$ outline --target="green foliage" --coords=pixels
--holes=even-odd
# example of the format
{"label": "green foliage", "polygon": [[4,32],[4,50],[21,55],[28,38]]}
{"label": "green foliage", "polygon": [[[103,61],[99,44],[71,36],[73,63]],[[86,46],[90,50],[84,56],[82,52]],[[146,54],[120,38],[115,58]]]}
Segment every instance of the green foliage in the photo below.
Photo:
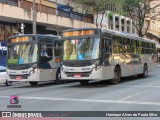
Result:
{"label": "green foliage", "polygon": [[[102,14],[101,23],[100,21],[100,25],[102,28],[102,24],[103,18],[107,10],[109,11],[110,6],[114,7],[113,6],[117,9],[118,9],[118,12],[111,12],[109,16],[111,17],[113,14],[111,13],[119,13],[121,15],[125,13],[122,11],[123,3],[125,1],[121,0],[76,0],[74,1],[82,5],[87,5],[91,7],[92,8],[92,12],[97,16],[96,21],[96,25],[98,28],[98,22],[97,24],[98,16],[99,13]],[[88,9],[87,7],[86,10]]]}
{"label": "green foliage", "polygon": [[114,12],[110,12],[109,14],[108,12],[108,18],[111,19],[112,19],[113,13]]}
{"label": "green foliage", "polygon": [[[150,12],[160,5],[155,5],[157,6],[151,7],[150,5],[152,1],[156,1],[154,0],[124,0],[124,11],[128,12],[129,17],[134,21],[136,21],[136,23],[133,22],[133,23],[137,30],[140,37],[143,37],[146,33],[148,29],[150,22],[146,25],[147,27],[145,29],[144,31],[144,25],[146,17],[149,21],[155,18],[157,16],[154,14],[150,14]],[[136,19],[135,17],[136,15]]]}
{"label": "green foliage", "polygon": [[[93,8],[92,9],[94,13],[97,12],[102,12],[107,10],[109,6],[113,5],[116,6],[117,9],[122,9],[120,8],[124,5],[121,4],[123,4],[123,0],[76,0],[74,1],[83,5],[84,4],[89,6]],[[87,7],[86,9],[88,9]]]}

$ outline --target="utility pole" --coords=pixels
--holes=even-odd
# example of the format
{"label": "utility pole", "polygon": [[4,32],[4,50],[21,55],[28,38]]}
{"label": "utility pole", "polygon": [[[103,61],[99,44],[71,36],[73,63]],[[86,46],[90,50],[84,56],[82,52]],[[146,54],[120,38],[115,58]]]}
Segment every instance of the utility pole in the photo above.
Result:
{"label": "utility pole", "polygon": [[36,34],[36,9],[35,0],[33,0],[33,10],[32,8],[33,12],[33,19],[32,24],[33,34]]}

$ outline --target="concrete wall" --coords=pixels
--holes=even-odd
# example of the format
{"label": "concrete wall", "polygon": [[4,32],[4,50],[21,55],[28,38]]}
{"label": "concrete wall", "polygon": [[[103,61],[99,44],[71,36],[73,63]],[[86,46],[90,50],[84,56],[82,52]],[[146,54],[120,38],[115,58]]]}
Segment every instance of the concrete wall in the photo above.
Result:
{"label": "concrete wall", "polygon": [[[74,20],[67,18],[66,18],[59,16],[49,14],[38,12],[37,15],[37,23],[48,25],[53,25],[65,27],[71,28],[88,27],[95,27],[95,25],[93,24],[80,21]],[[4,17],[7,22],[7,20],[11,21],[9,20],[23,21],[21,22],[26,21],[30,21],[31,23],[32,19],[32,11],[27,11],[22,8],[17,7],[4,4],[1,4],[0,2],[0,18],[3,18]]]}

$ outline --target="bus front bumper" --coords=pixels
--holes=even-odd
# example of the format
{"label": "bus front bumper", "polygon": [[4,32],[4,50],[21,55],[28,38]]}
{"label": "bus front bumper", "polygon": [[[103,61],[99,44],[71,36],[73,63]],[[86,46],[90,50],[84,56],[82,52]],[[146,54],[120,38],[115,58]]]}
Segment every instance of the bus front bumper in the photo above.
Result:
{"label": "bus front bumper", "polygon": [[65,73],[61,71],[60,77],[58,77],[62,80],[105,80],[105,77],[103,75],[103,71],[102,70],[98,70],[92,73],[90,72],[83,73],[85,72],[81,73]]}
{"label": "bus front bumper", "polygon": [[33,81],[40,81],[39,75],[38,74],[40,73],[35,73],[37,74],[27,75],[7,75],[7,80],[9,81],[20,82]]}

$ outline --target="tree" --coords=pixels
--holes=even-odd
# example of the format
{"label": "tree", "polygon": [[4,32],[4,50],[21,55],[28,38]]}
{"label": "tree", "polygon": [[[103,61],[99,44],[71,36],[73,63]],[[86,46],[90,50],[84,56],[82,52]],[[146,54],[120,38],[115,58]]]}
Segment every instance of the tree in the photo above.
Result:
{"label": "tree", "polygon": [[[100,22],[100,26],[102,29],[102,23],[107,10],[108,10],[109,6],[115,6],[113,7],[121,9],[122,4],[122,0],[76,0],[74,1],[82,5],[87,5],[91,7],[93,12],[94,15],[95,13],[96,17],[96,27],[98,27],[98,22],[99,14],[102,14],[102,17],[99,19],[101,19]],[[89,8],[85,8],[83,9],[87,9]]]}
{"label": "tree", "polygon": [[[151,12],[156,8],[159,6],[160,6],[160,4],[153,6],[151,6],[151,2],[156,1],[154,0],[124,0],[125,4],[124,7],[125,11],[127,11],[129,16],[133,21],[137,20],[136,21],[136,22],[137,23],[133,22],[133,24],[138,32],[139,37],[142,37],[147,33],[150,23],[151,20],[156,19],[154,18],[158,15],[157,14],[153,14],[153,12],[151,15]],[[144,28],[144,24],[146,19],[149,19],[147,20],[150,22],[146,23],[146,26],[148,27]],[[133,17],[136,16],[136,18]]]}

